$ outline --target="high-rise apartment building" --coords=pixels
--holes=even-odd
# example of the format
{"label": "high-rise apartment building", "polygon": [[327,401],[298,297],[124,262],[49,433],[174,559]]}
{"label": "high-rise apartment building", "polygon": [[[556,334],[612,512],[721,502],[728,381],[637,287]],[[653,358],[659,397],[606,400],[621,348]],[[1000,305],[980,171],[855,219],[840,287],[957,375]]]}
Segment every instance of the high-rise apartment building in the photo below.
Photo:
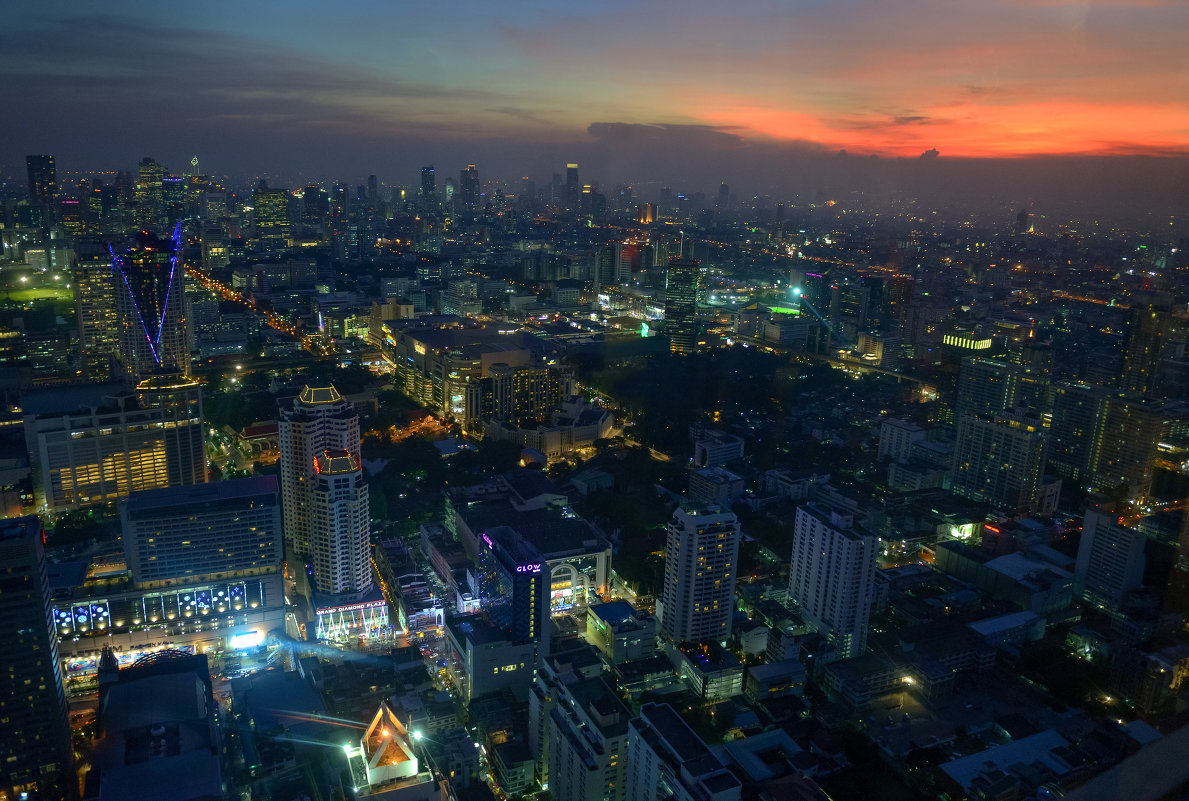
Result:
{"label": "high-rise apartment building", "polygon": [[59,188],[54,157],[50,155],[27,155],[26,162],[28,179],[29,201],[32,205],[48,210],[56,204],[59,192]]}
{"label": "high-rise apartment building", "polygon": [[315,475],[310,485],[310,544],[314,586],[319,594],[336,596],[367,593],[373,586],[371,563],[369,497],[357,451],[353,453],[344,449],[325,449],[315,457],[313,465]]}
{"label": "high-rise apartment building", "polygon": [[1117,517],[1113,502],[1103,496],[1091,496],[1090,506],[1086,509],[1075,569],[1075,591],[1085,600],[1113,611],[1119,610],[1128,593],[1141,587],[1145,563],[1144,549],[1146,541],[1144,534],[1125,524]]}
{"label": "high-rise apartment building", "polygon": [[956,414],[987,415],[1011,414],[1018,408],[1035,410],[1036,415],[1048,409],[1049,382],[1046,374],[1028,369],[1025,365],[978,356],[965,359],[961,365],[957,395]]}
{"label": "high-rise apartment building", "polygon": [[27,393],[24,401],[26,438],[38,507],[54,512],[118,500],[134,491],[202,483],[207,481],[207,463],[204,444],[201,388],[195,381],[177,373],[156,375],[141,382],[134,394],[111,384]]}
{"label": "high-rise apartment building", "polygon": [[125,382],[132,387],[155,371],[172,368],[188,375],[190,370],[188,320],[184,299],[185,272],[181,263],[182,233],[179,223],[170,239],[163,239],[144,231],[138,233],[135,247],[113,256],[111,263],[112,279],[119,336],[119,356]]}
{"label": "high-rise apartment building", "polygon": [[666,275],[666,291],[664,305],[665,330],[670,340],[670,350],[674,353],[693,353],[697,348],[697,323],[696,306],[701,270],[699,261],[675,259],[669,262]]}
{"label": "high-rise apartment building", "polygon": [[657,617],[663,631],[676,642],[723,643],[729,638],[732,625],[737,558],[741,534],[736,515],[715,508],[689,505],[676,508],[667,528],[663,589],[657,604]]}
{"label": "high-rise apartment building", "polygon": [[617,693],[611,689],[601,676],[558,684],[556,701],[549,714],[549,742],[547,752],[550,796],[558,801],[624,801],[627,789],[627,750],[629,711]]}
{"label": "high-rise apartment building", "polygon": [[[326,482],[326,492],[316,500],[320,507],[315,511],[315,497],[319,481],[316,463],[319,458],[326,460],[326,453],[346,451],[356,466],[360,451],[359,418],[351,404],[344,400],[333,386],[317,387],[306,386],[290,407],[282,410],[278,422],[279,443],[281,455],[279,463],[285,536],[286,558],[293,565],[313,565],[316,553],[324,562],[323,580],[331,576],[330,565],[350,565],[351,553],[331,555],[337,544],[331,539],[334,529],[328,529],[326,515],[333,501],[332,484],[344,495],[358,496],[357,481],[340,478]],[[335,476],[354,476],[355,469],[342,473],[330,473]],[[340,460],[333,464],[336,471],[347,464]],[[347,551],[354,551],[356,543],[344,544]],[[329,589],[318,588],[319,592],[334,592]]]}
{"label": "high-rise apartment building", "polygon": [[1173,429],[1189,421],[1189,405],[1158,400],[1151,397],[1117,393],[1107,399],[1102,430],[1101,444],[1092,485],[1097,490],[1113,490],[1125,487],[1127,499],[1143,503],[1150,497],[1156,462],[1161,444],[1170,442]]}
{"label": "high-rise apartment building", "polygon": [[1119,381],[1121,388],[1127,391],[1149,394],[1155,390],[1157,370],[1171,323],[1173,298],[1169,293],[1141,292],[1133,295],[1123,347],[1123,359]]}
{"label": "high-rise apartment building", "polygon": [[973,500],[987,503],[1000,510],[1013,514],[1026,513],[1036,508],[1044,472],[1046,437],[1039,420],[1004,415],[988,416],[961,414],[957,422],[952,488],[954,494]]}
{"label": "high-rise apartment building", "polygon": [[1102,388],[1081,382],[1059,382],[1053,386],[1053,402],[1049,449],[1046,469],[1079,487],[1088,488],[1094,479],[1101,451],[1108,399]]}
{"label": "high-rise apartment building", "polygon": [[0,671],[0,796],[8,798],[66,798],[66,787],[75,780],[71,770],[72,752],[66,705],[50,608],[50,594],[44,558],[42,526],[37,516],[0,520],[0,640],[3,644],[3,667]]}
{"label": "high-rise apartment building", "polygon": [[742,788],[740,780],[722,763],[675,709],[668,704],[646,703],[640,707],[639,715],[629,722],[627,796],[625,801],[738,801]]}
{"label": "high-rise apartment building", "polygon": [[836,657],[842,659],[860,655],[865,649],[876,566],[879,539],[857,525],[851,512],[814,501],[798,507],[794,528],[794,542],[791,556],[788,598],[799,606],[810,623],[831,642]]}

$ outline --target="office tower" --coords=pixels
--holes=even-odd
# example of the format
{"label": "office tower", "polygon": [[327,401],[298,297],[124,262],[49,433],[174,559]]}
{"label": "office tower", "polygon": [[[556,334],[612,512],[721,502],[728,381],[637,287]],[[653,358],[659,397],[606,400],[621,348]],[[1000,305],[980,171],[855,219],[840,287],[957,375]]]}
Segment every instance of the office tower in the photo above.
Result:
{"label": "office tower", "polygon": [[670,705],[650,702],[641,705],[638,716],[629,721],[627,794],[626,801],[737,801],[741,791],[740,780],[723,765],[706,744],[690,727],[683,717]]}
{"label": "office tower", "polygon": [[1039,420],[1000,415],[992,417],[965,414],[958,417],[952,486],[953,494],[973,500],[988,503],[996,509],[1012,514],[1026,514],[1036,508],[1044,469],[1046,437]]}
{"label": "office tower", "polygon": [[435,171],[432,164],[421,169],[421,183],[420,194],[423,202],[428,203],[436,200],[436,180]]}
{"label": "office tower", "polygon": [[367,180],[367,201],[373,208],[377,205],[379,200],[378,179],[376,175],[370,174]]}
{"label": "office tower", "polygon": [[344,400],[333,386],[319,387],[305,386],[291,407],[281,410],[278,423],[280,453],[279,470],[285,533],[286,559],[297,565],[310,563],[318,549],[329,559],[327,537],[329,533],[316,527],[312,509],[314,488],[317,482],[315,460],[327,451],[346,451],[357,459],[360,452],[359,418],[351,404]]}
{"label": "office tower", "polygon": [[56,640],[50,609],[50,594],[45,565],[41,522],[36,516],[0,520],[0,639],[3,643],[4,665],[0,675],[0,796],[14,799],[31,796],[35,798],[63,798],[68,784],[73,781],[71,741]]}
{"label": "office tower", "polygon": [[578,163],[568,163],[566,167],[565,180],[565,200],[567,209],[571,211],[578,211],[581,200],[582,184],[579,177]]}
{"label": "office tower", "polygon": [[174,230],[172,238],[165,240],[142,230],[136,237],[136,245],[119,254],[114,253],[111,263],[119,339],[119,356],[125,382],[132,387],[154,371],[173,368],[188,376],[190,365],[184,295],[185,274],[181,261],[183,243],[180,223]]}
{"label": "office tower", "polygon": [[1080,382],[1059,382],[1053,386],[1053,405],[1049,447],[1046,470],[1071,482],[1077,487],[1088,488],[1093,482],[1101,452],[1108,397],[1101,388]]}
{"label": "office tower", "polygon": [[119,347],[119,320],[116,309],[111,254],[97,237],[87,237],[76,242],[76,259],[72,272],[72,278],[79,335],[80,356],[85,377],[92,381],[106,381],[111,378],[112,366]]}
{"label": "office tower", "polygon": [[[133,581],[140,584],[177,583],[231,573],[244,576],[276,571],[282,560],[281,510],[278,483],[275,476],[260,476],[201,484],[134,492],[120,502],[122,540],[127,563]],[[226,607],[232,600],[223,596],[221,603]],[[211,603],[220,603],[216,594]]]}
{"label": "office tower", "polygon": [[281,189],[258,188],[253,191],[253,218],[255,226],[255,234],[261,250],[273,250],[287,247],[291,236],[289,216],[289,207],[290,195],[288,191]]}
{"label": "office tower", "polygon": [[373,587],[371,564],[369,497],[357,451],[353,453],[343,449],[325,449],[315,457],[313,467],[315,475],[310,484],[310,513],[312,577],[316,592],[325,595],[363,594]]}
{"label": "office tower", "polygon": [[740,532],[736,515],[715,508],[689,505],[676,508],[667,528],[663,590],[657,604],[657,617],[664,632],[676,642],[724,643],[730,636],[734,609],[735,578]]}
{"label": "office tower", "polygon": [[473,212],[480,209],[481,185],[478,170],[475,164],[470,164],[461,171],[458,189],[459,199],[463,208],[469,212]]}
{"label": "office tower", "polygon": [[1169,293],[1139,292],[1133,296],[1123,348],[1123,359],[1119,383],[1122,389],[1139,393],[1152,393],[1155,389],[1158,366],[1171,323],[1172,297]]}
{"label": "office tower", "polygon": [[303,190],[300,217],[301,232],[305,235],[311,235],[320,236],[325,230],[325,225],[329,207],[328,196],[326,192],[316,185],[307,185]]}
{"label": "office tower", "polygon": [[482,533],[479,554],[481,608],[491,622],[515,643],[541,642],[549,615],[550,570],[541,553],[516,531],[506,526],[498,526]]}
{"label": "office tower", "polygon": [[53,155],[27,155],[26,160],[28,179],[29,201],[32,205],[40,207],[48,212],[56,205],[59,191],[55,162]]}
{"label": "office tower", "polygon": [[26,393],[24,424],[38,507],[54,512],[113,501],[139,490],[203,483],[207,480],[207,464],[204,446],[201,389],[195,381],[177,373],[154,376],[140,383],[135,394],[114,385],[89,385],[84,388]]}
{"label": "office tower", "polygon": [[136,214],[136,222],[142,229],[162,229],[166,227],[164,192],[164,180],[168,173],[168,169],[150,157],[146,157],[138,164],[138,176],[135,188]]}
{"label": "office tower", "polygon": [[716,212],[720,213],[724,213],[728,210],[730,193],[728,185],[723,181],[719,187],[716,199],[715,208]]}
{"label": "office tower", "polygon": [[668,263],[666,278],[666,291],[664,305],[665,330],[670,340],[670,351],[677,354],[692,353],[697,349],[697,327],[696,304],[701,270],[699,261],[675,259]]}
{"label": "office tower", "polygon": [[1189,408],[1186,404],[1162,401],[1149,397],[1121,394],[1107,398],[1100,448],[1092,486],[1096,490],[1108,491],[1125,488],[1124,496],[1135,502],[1144,503],[1150,498],[1155,465],[1161,444],[1171,442],[1173,429],[1189,421]]}
{"label": "office tower", "polygon": [[807,620],[830,641],[836,658],[843,659],[863,654],[865,648],[878,549],[878,538],[856,525],[851,512],[814,501],[798,506],[794,528],[794,541],[791,558],[788,600],[800,606]]}
{"label": "office tower", "polygon": [[1101,495],[1091,496],[1085,514],[1075,569],[1075,591],[1086,601],[1112,611],[1119,611],[1128,593],[1141,587],[1145,563],[1144,549],[1146,540],[1144,534],[1122,523],[1117,516],[1113,501]]}

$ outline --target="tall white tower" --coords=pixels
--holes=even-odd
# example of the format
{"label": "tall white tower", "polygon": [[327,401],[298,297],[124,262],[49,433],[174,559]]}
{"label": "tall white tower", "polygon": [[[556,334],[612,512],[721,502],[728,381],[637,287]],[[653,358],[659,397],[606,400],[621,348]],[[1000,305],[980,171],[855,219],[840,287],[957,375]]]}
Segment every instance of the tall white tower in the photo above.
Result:
{"label": "tall white tower", "polygon": [[[360,432],[359,419],[351,404],[345,401],[333,386],[319,387],[306,386],[290,408],[282,410],[278,424],[280,451],[280,472],[286,558],[295,572],[305,569],[305,565],[314,566],[316,554],[324,555],[339,546],[324,514],[315,515],[313,507],[318,474],[315,462],[328,451],[344,451],[354,459],[357,469],[360,450]],[[330,588],[317,585],[318,592],[333,593]],[[364,490],[364,507],[361,513],[366,521],[366,490]]]}
{"label": "tall white tower", "polygon": [[714,508],[684,505],[675,510],[667,530],[664,585],[657,607],[657,616],[662,629],[677,642],[723,643],[730,637],[734,608],[734,592],[740,532],[736,515]]}
{"label": "tall white tower", "polygon": [[314,584],[319,593],[335,595],[364,592],[373,585],[370,556],[370,526],[368,486],[364,483],[358,456],[345,450],[325,450],[314,459],[315,475],[310,487],[311,546]]}
{"label": "tall white tower", "polygon": [[878,539],[856,527],[851,514],[816,502],[809,502],[799,507],[796,515],[790,569],[789,600],[799,604],[807,619],[833,643],[836,656],[843,659],[862,654],[865,648],[876,566]]}

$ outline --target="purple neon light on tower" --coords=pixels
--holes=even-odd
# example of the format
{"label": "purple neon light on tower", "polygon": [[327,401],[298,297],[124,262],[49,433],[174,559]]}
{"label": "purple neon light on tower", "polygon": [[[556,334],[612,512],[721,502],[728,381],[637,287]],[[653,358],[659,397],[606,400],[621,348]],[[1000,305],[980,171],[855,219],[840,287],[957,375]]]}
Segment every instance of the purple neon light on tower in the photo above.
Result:
{"label": "purple neon light on tower", "polygon": [[151,372],[163,368],[173,368],[189,374],[189,350],[183,299],[184,277],[178,274],[182,252],[182,231],[180,223],[168,240],[145,231],[139,233],[133,246],[119,253],[111,247],[113,276],[120,276],[115,282],[118,318],[120,331],[120,354],[126,381],[134,385]]}

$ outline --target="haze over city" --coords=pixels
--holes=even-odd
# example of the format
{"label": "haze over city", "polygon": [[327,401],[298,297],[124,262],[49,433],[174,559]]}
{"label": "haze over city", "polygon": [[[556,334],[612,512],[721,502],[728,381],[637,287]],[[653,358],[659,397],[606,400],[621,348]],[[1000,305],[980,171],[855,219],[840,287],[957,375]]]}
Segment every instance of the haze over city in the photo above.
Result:
{"label": "haze over city", "polygon": [[[592,180],[646,184],[653,182],[709,189],[726,178],[743,191],[815,198],[855,189],[880,195],[902,190],[939,203],[968,191],[1007,205],[1075,199],[1099,212],[1122,209],[1184,214],[1181,188],[1189,175],[1189,89],[1179,41],[1189,25],[1189,6],[1147,2],[862,3],[600,3],[590,7],[533,3],[394,4],[370,1],[332,8],[312,3],[145,5],[121,2],[90,6],[19,3],[0,37],[1,103],[18,115],[6,133],[8,174],[20,176],[15,154],[52,150],[65,170],[82,172],[132,164],[146,153],[171,166],[198,154],[207,172],[247,182],[264,173],[289,184],[377,173],[391,185],[412,184],[419,166],[478,163],[490,179],[544,178],[561,163],[578,160]],[[943,165],[887,164],[935,156]],[[980,160],[1025,158],[1023,164]]]}

